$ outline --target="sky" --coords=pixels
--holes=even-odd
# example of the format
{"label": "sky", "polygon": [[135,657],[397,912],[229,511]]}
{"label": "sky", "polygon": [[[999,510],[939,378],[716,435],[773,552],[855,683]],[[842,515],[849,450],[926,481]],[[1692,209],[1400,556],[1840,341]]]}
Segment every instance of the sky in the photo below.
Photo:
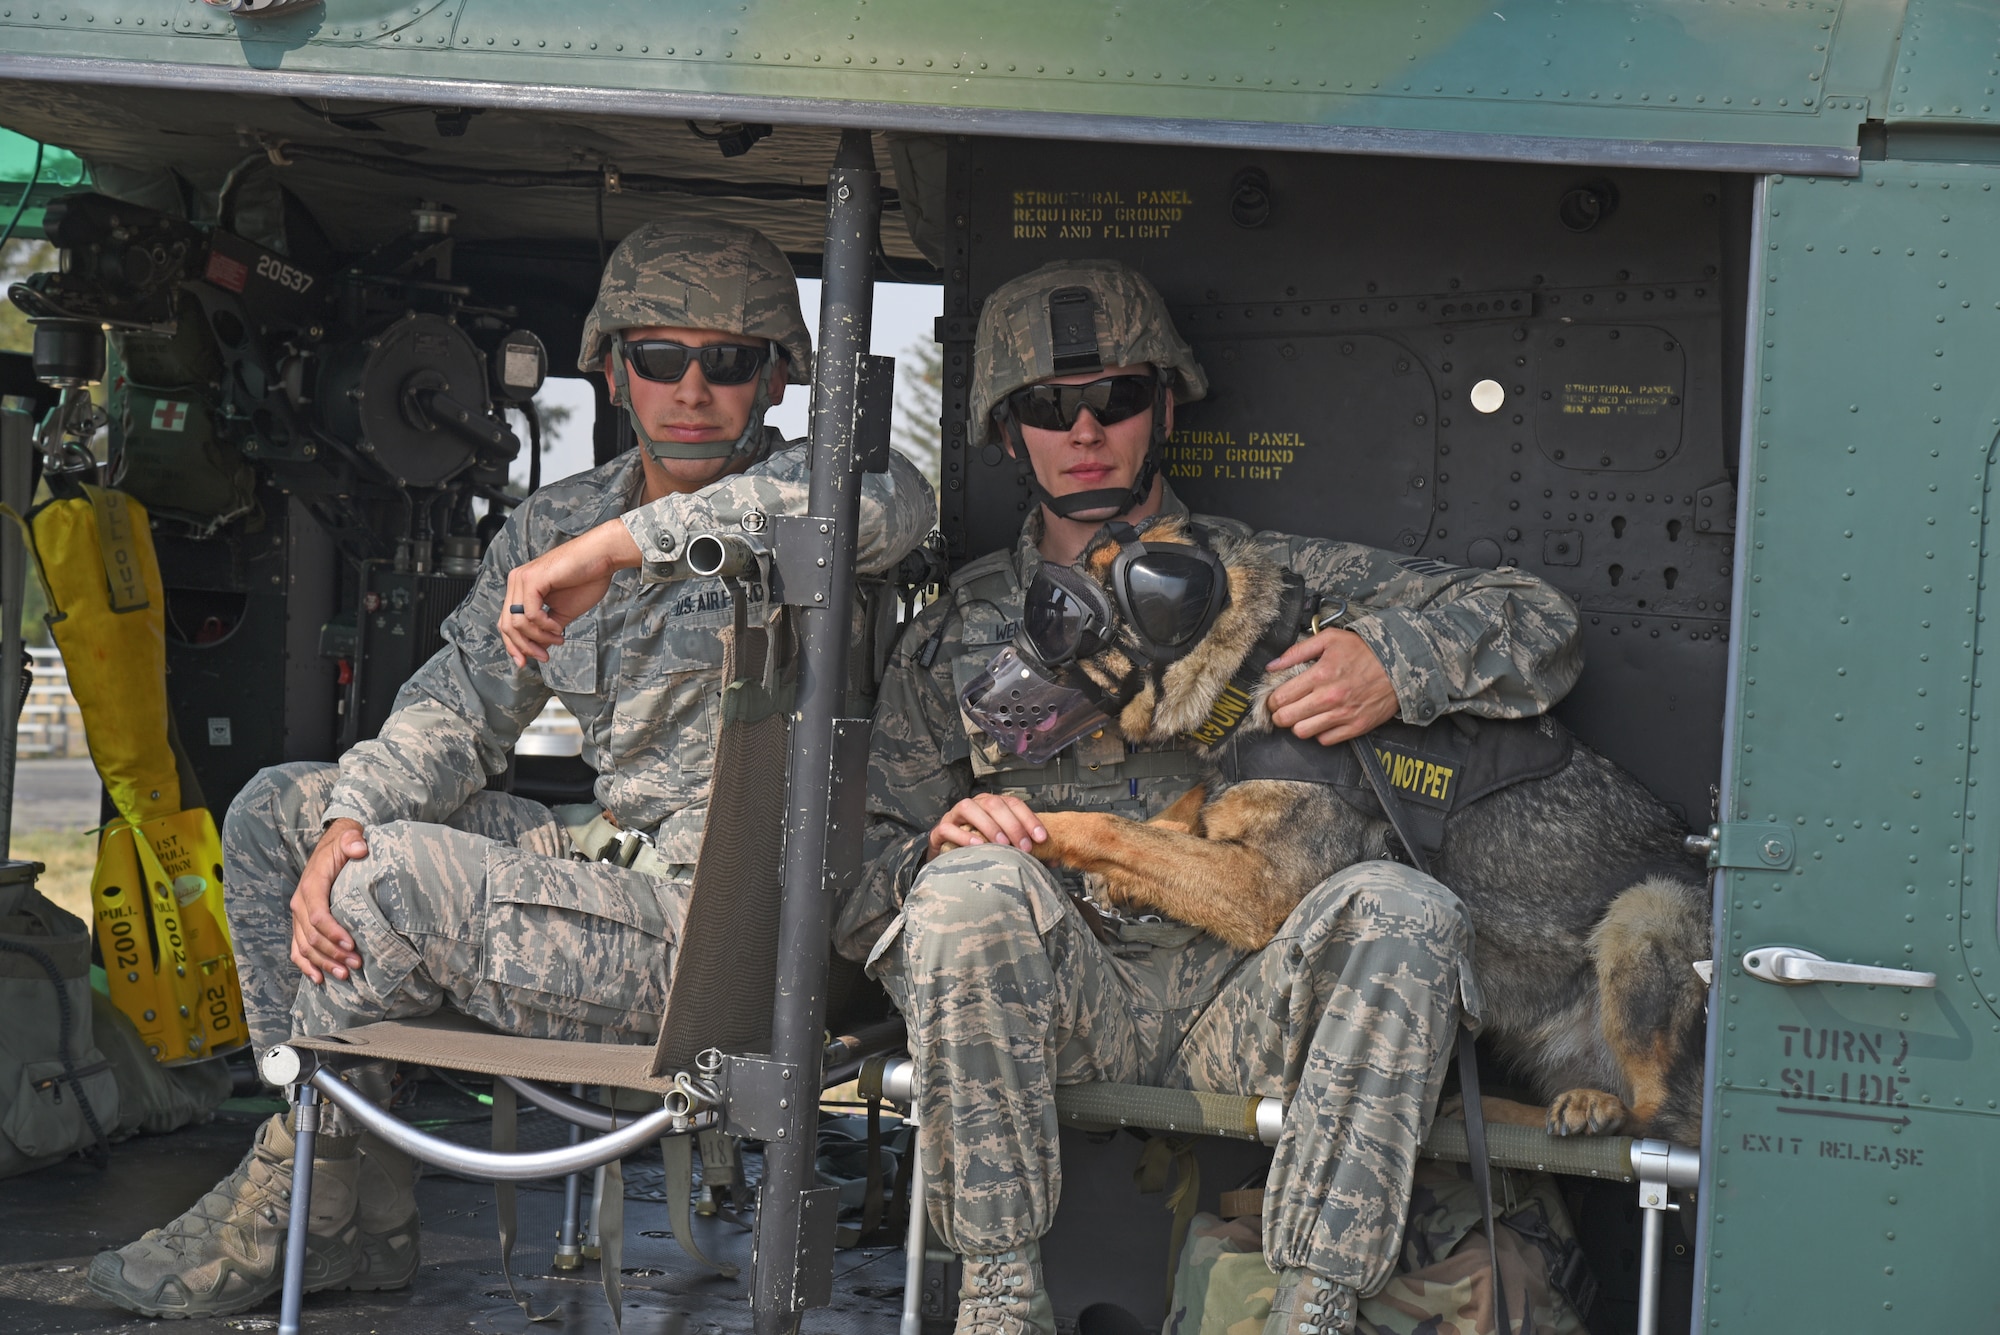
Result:
{"label": "sky", "polygon": [[[942,312],[941,286],[879,283],[875,289],[875,309],[870,351],[878,355],[899,356],[915,341],[931,341],[934,321]],[[548,380],[538,397],[539,402],[572,407],[571,417],[542,458],[542,479],[545,483],[591,468],[593,396],[585,381],[559,377]],[[801,385],[789,389],[784,402],[773,409],[766,421],[782,430],[788,438],[801,437],[807,431],[809,396]],[[801,279],[799,283],[801,303],[808,325],[818,337],[819,280]],[[526,450],[513,467],[513,478],[524,485],[528,474]],[[899,362],[897,398],[903,398],[906,370]]]}

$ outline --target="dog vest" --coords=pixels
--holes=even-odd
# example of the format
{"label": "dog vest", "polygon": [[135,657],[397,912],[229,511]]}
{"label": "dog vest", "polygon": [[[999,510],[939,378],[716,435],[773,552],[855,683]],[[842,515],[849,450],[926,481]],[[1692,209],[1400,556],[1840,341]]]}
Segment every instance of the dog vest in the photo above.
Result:
{"label": "dog vest", "polygon": [[[1398,814],[1421,848],[1413,851],[1429,862],[1442,848],[1449,815],[1504,787],[1557,773],[1569,763],[1574,739],[1564,727],[1546,715],[1530,719],[1494,720],[1455,714],[1427,727],[1391,720],[1361,739],[1374,751],[1402,810]],[[1231,736],[1212,756],[1228,784],[1259,779],[1329,784],[1355,811],[1380,820],[1389,818],[1350,746],[1330,746],[1283,731]]]}

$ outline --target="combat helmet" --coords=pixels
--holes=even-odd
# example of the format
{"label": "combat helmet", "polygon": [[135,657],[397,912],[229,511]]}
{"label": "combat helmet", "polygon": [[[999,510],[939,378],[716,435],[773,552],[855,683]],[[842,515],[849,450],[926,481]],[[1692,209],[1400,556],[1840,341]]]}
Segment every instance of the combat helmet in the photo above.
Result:
{"label": "combat helmet", "polygon": [[660,326],[719,330],[767,339],[787,362],[794,382],[811,378],[811,340],[801,312],[795,275],[783,252],[763,234],[749,227],[710,221],[682,219],[647,223],[623,238],[605,265],[598,294],[584,327],[577,366],[584,372],[598,371],[607,348],[612,352],[613,383],[640,440],[655,458],[719,458],[753,451],[762,443],[764,418],[771,404],[771,380],[779,361],[774,355],[767,373],[760,375],[753,407],[742,435],[732,442],[684,443],[652,440],[632,407],[626,361],[617,334],[624,329]]}
{"label": "combat helmet", "polygon": [[[980,445],[1004,436],[1035,498],[1060,516],[1117,505],[1120,516],[1147,497],[1161,468],[1168,392],[1181,404],[1203,398],[1208,378],[1177,331],[1162,296],[1144,276],[1121,261],[1106,259],[1058,260],[1005,283],[984,302],[976,335],[971,403],[973,444]],[[1019,428],[1004,405],[1007,394],[1048,377],[1150,362],[1159,374],[1149,454],[1131,490],[1097,489],[1058,498],[1050,496],[1035,477]]]}

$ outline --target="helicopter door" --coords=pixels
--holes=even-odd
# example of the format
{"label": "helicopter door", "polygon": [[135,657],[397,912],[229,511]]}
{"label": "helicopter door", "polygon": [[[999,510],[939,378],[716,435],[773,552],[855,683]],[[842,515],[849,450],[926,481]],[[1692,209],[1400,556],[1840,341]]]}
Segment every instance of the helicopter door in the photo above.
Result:
{"label": "helicopter door", "polygon": [[1999,171],[1989,167],[1872,162],[1858,180],[1770,177],[1760,194],[1751,292],[1749,365],[1728,750],[1717,859],[1721,864],[1707,1153],[1699,1235],[1708,1331],[1887,1329],[1920,1313],[1924,1326],[2000,1329],[2000,1297],[1980,1277],[2000,1213],[1993,1194],[1968,1189],[2000,1170],[2000,954],[1995,915],[2000,853],[1977,822],[2000,825],[1991,700],[1982,700],[1989,525],[2000,413],[2000,319],[1990,238],[2000,223]]}

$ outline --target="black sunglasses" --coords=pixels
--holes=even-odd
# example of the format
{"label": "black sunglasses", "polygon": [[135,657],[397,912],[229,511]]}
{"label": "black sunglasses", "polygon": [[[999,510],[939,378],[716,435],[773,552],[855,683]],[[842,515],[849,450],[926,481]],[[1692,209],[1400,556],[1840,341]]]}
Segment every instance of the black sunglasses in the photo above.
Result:
{"label": "black sunglasses", "polygon": [[1022,425],[1052,431],[1072,430],[1082,410],[1088,408],[1100,425],[1107,426],[1133,418],[1155,406],[1157,377],[1150,374],[1114,375],[1082,384],[1035,384],[1011,392],[1003,401],[1007,410]]}
{"label": "black sunglasses", "polygon": [[623,347],[626,360],[633,373],[649,381],[672,383],[682,380],[691,362],[698,360],[704,377],[710,384],[729,386],[746,384],[754,379],[769,356],[769,347],[735,343],[718,343],[692,347],[664,339],[624,340]]}

